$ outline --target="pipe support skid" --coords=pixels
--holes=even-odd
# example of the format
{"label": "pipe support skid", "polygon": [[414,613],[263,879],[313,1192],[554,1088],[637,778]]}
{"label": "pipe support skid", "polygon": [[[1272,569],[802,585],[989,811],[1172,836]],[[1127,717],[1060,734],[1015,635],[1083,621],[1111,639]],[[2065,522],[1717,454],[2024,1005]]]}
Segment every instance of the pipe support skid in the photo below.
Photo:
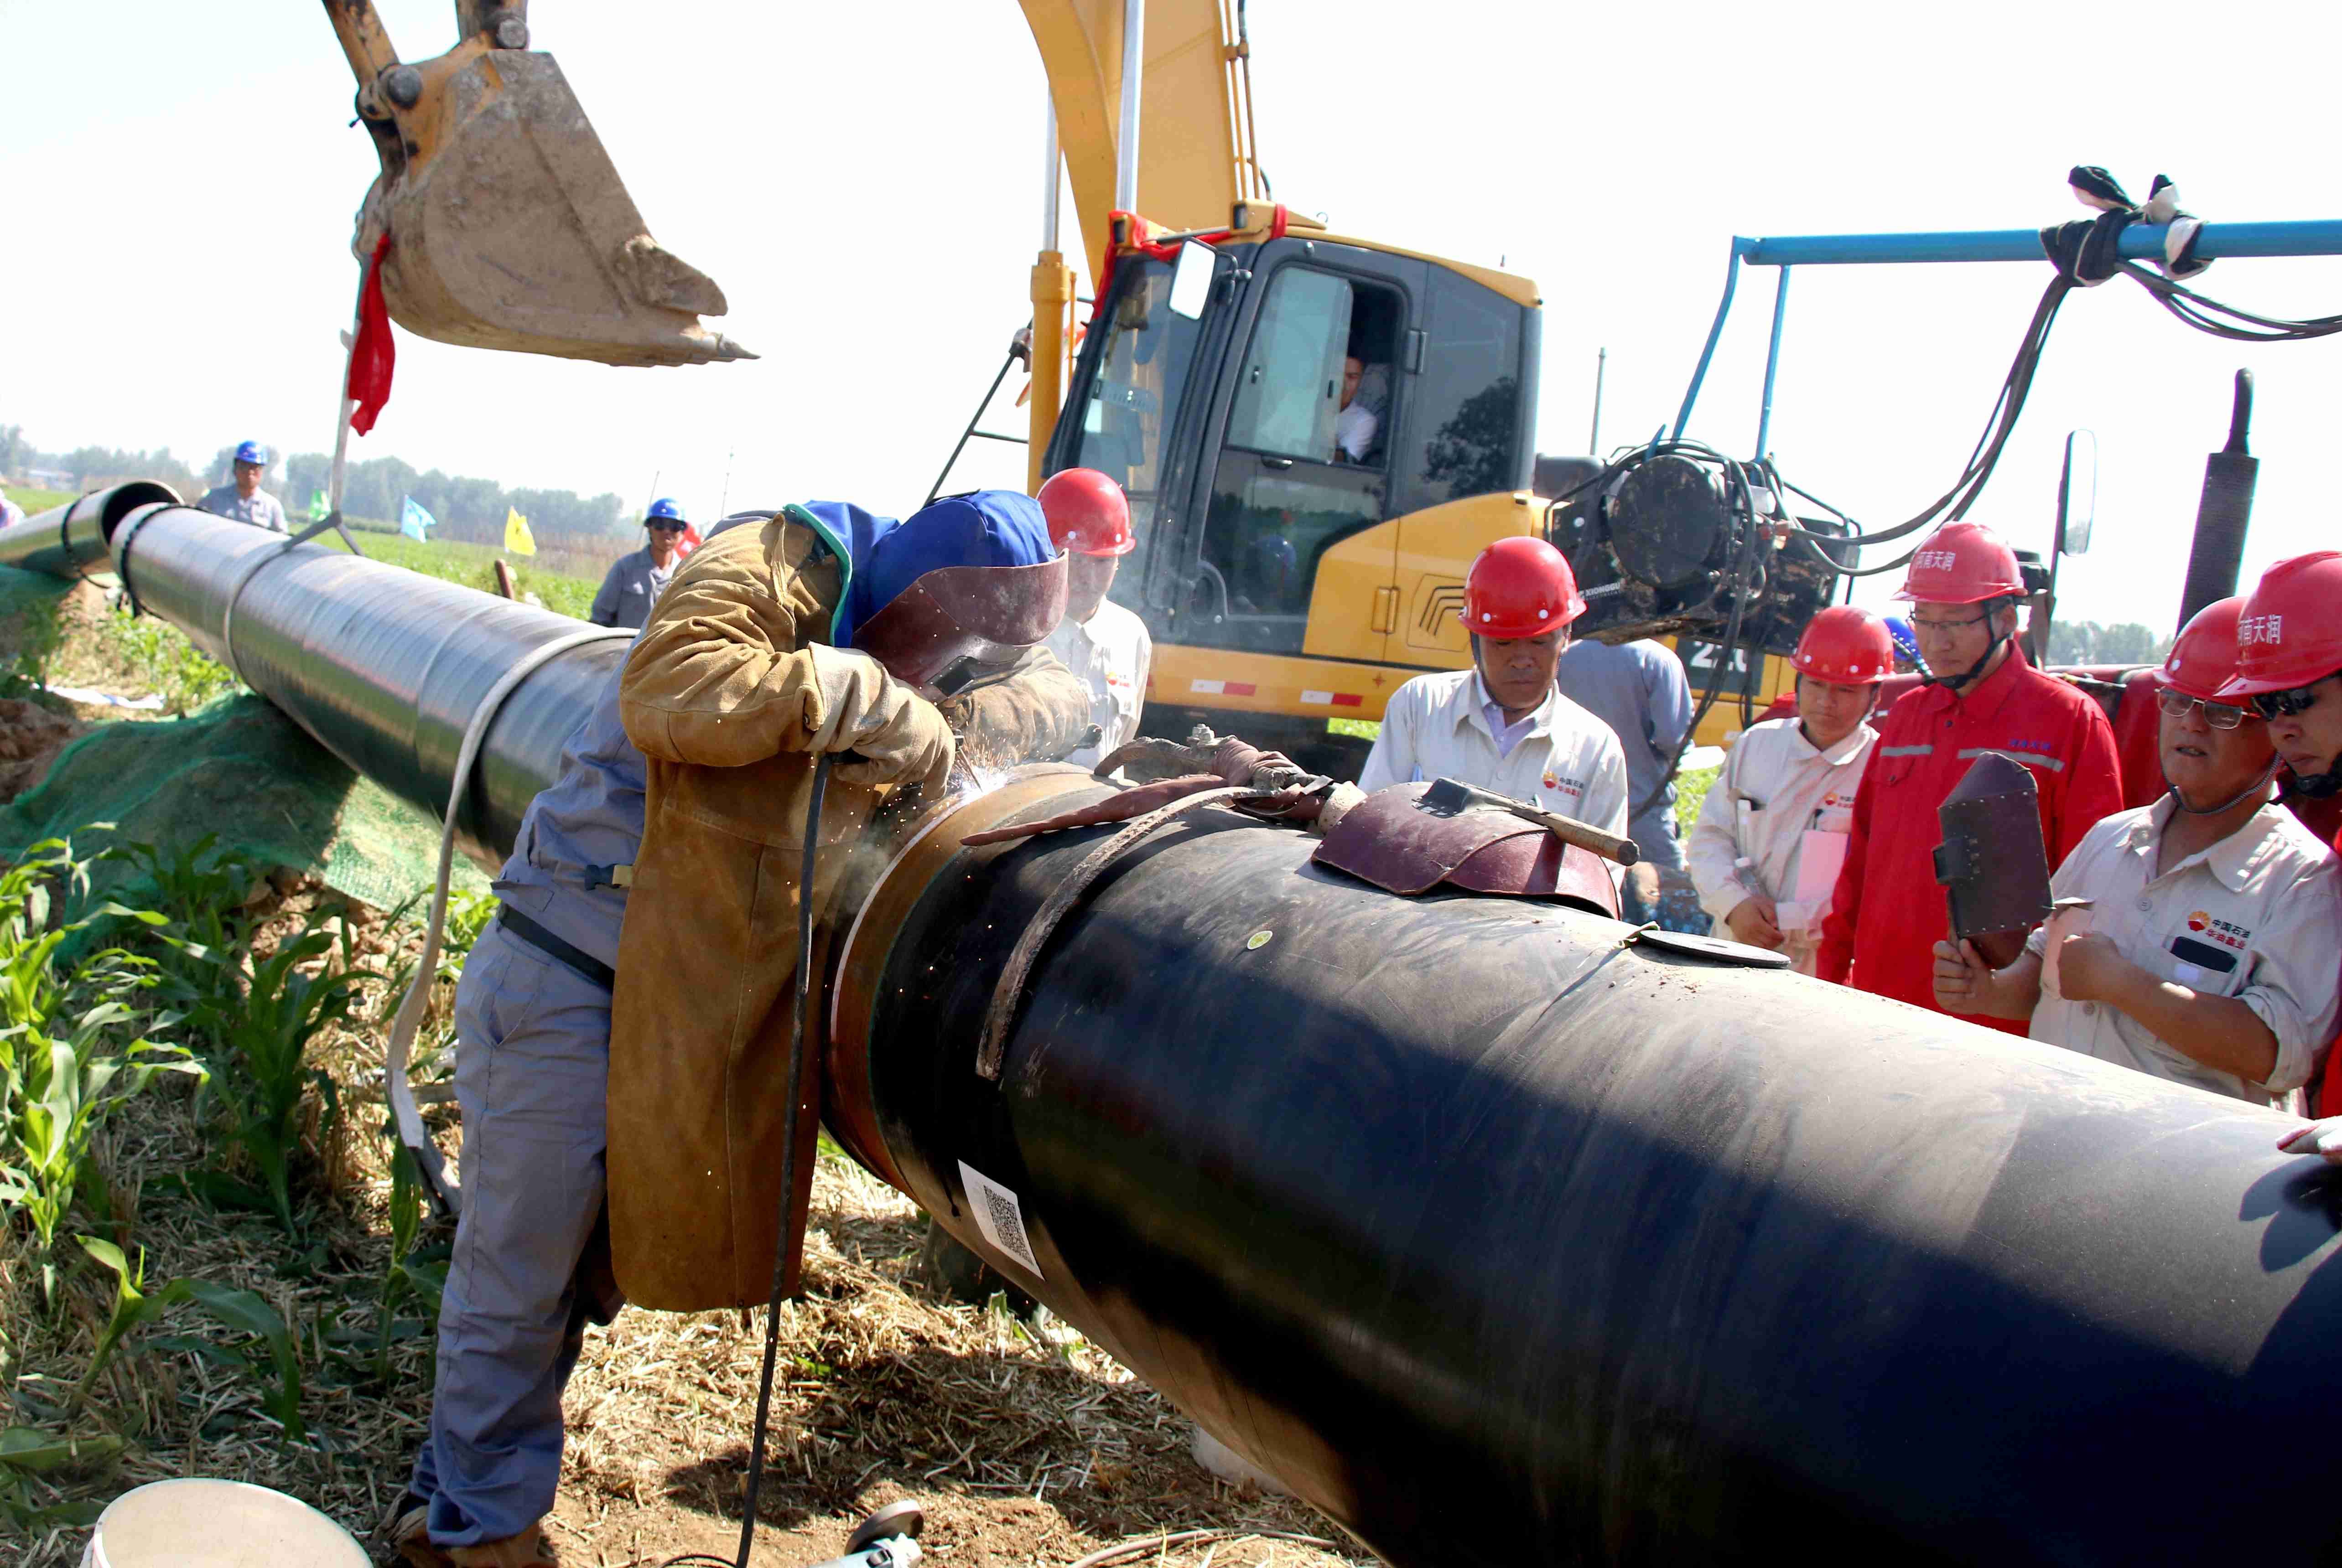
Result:
{"label": "pipe support skid", "polygon": [[834,1129],[952,1231],[1206,1424],[1398,1563],[1701,1563],[1777,1559],[2067,1564],[2324,1559],[2342,1540],[2330,1499],[2335,1451],[2297,1413],[2342,1407],[2342,1267],[2336,1242],[2338,1173],[2273,1152],[2287,1118],[1824,983],[1629,945],[1616,922],[1526,901],[1456,894],[1403,900],[1308,863],[1311,840],[1209,810],[1130,851],[1066,921],[1033,971],[996,1085],[974,1072],[978,1036],[1004,960],[1035,910],[1109,828],[960,850],[967,833],[1091,799],[1097,787],[1022,780],[936,823],[884,875],[842,955],[830,1044]]}

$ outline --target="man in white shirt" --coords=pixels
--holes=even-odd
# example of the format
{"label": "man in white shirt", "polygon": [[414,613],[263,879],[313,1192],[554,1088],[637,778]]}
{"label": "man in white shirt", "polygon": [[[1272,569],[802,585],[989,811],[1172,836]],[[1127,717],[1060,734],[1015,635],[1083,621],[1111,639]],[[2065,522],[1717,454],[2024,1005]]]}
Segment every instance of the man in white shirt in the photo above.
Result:
{"label": "man in white shirt", "polygon": [[1357,397],[1366,366],[1362,358],[1353,354],[1346,358],[1339,408],[1336,422],[1336,459],[1355,464],[1364,462],[1373,449],[1379,421],[1374,412]]}
{"label": "man in white shirt", "polygon": [[2052,897],[2089,901],[2088,907],[2036,932],[2016,964],[1997,972],[1967,943],[1936,944],[1933,984],[1945,1010],[2029,1021],[2032,1038],[2261,1105],[2306,1084],[2332,1035],[2337,1010],[2337,948],[2342,946],[2342,872],[2323,844],[2272,796],[2277,754],[2260,714],[2215,695],[2236,676],[2240,598],[2209,604],[2184,627],[2160,673],[2159,751],[2169,793],[2150,806],[2113,814],[2092,827],[2052,877]]}
{"label": "man in white shirt", "polygon": [[1358,784],[1368,793],[1396,784],[1450,777],[1577,819],[1611,834],[1625,834],[1631,804],[1624,754],[1611,728],[1559,693],[1555,684],[1556,664],[1568,640],[1567,626],[1586,609],[1566,557],[1543,539],[1517,536],[1497,540],[1480,554],[1468,573],[1462,617],[1471,631],[1474,668],[1415,676],[1392,694]]}
{"label": "man in white shirt", "polygon": [[1736,941],[1787,953],[1802,974],[1815,973],[1815,951],[1852,825],[1853,805],[1877,734],[1867,722],[1882,681],[1894,671],[1895,646],[1886,622],[1867,610],[1841,605],[1824,609],[1807,624],[1793,654],[1797,716],[1758,723],[1741,736],[1706,796],[1686,846],[1687,867],[1705,909]]}
{"label": "man in white shirt", "polygon": [[266,446],[255,441],[245,441],[237,446],[233,462],[234,480],[207,491],[199,503],[199,509],[281,534],[289,532],[285,514],[277,499],[258,488],[269,460]]}
{"label": "man in white shirt", "polygon": [[1078,468],[1059,472],[1044,484],[1037,495],[1053,541],[1067,557],[1067,603],[1065,616],[1044,645],[1081,681],[1090,694],[1091,721],[1099,726],[1099,743],[1071,754],[1066,761],[1086,768],[1137,735],[1151,666],[1151,637],[1138,615],[1106,598],[1121,557],[1136,546],[1126,494],[1112,478],[1096,470]]}

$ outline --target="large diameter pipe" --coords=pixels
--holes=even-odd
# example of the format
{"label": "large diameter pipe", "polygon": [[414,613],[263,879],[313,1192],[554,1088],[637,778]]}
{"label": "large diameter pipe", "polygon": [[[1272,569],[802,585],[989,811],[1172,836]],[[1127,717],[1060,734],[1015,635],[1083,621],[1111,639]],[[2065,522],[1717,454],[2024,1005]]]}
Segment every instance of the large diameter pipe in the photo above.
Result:
{"label": "large diameter pipe", "polygon": [[[574,618],[312,544],[285,548],[284,536],[175,505],[131,515],[115,534],[116,568],[141,608],[181,627],[202,651],[228,665],[349,766],[435,817],[445,810],[462,737],[485,692],[530,649],[580,629]],[[458,846],[475,862],[491,869],[504,861],[532,797],[556,776],[561,746],[626,649],[616,639],[557,654],[507,696],[487,732],[458,823]]]}
{"label": "large diameter pipe", "polygon": [[137,508],[156,504],[177,505],[181,499],[168,486],[151,481],[134,481],[86,494],[0,530],[0,564],[69,579],[112,570],[109,543],[122,522]]}
{"label": "large diameter pipe", "polygon": [[1619,924],[1524,901],[1460,895],[1404,900],[1308,863],[1309,841],[1212,812],[1140,844],[1060,928],[1034,971],[996,1084],[976,1074],[976,1044],[1004,959],[1038,906],[1107,830],[963,851],[966,833],[1103,793],[1047,779],[1012,785],[935,825],[884,874],[843,952],[829,1047],[833,1130],[949,1229],[1226,1441],[1398,1563],[1827,1562],[2112,1563],[2320,1560],[2342,1548],[2331,1493],[2335,1453],[2299,1417],[2342,1404],[2336,1175],[2273,1152],[2286,1118],[1824,983],[1620,944]]}

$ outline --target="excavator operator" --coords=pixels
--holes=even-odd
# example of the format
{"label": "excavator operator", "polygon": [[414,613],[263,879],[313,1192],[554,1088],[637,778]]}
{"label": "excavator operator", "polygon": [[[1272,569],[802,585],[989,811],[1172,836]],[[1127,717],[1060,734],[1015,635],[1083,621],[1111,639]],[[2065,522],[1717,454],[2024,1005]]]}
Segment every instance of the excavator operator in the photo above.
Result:
{"label": "excavator operator", "polygon": [[784,1105],[799,898],[825,899],[848,854],[832,853],[819,889],[797,885],[816,754],[837,758],[821,826],[824,844],[857,846],[877,804],[902,790],[940,791],[961,742],[1046,760],[1071,749],[1088,727],[1086,694],[1037,647],[1064,611],[1066,570],[1031,498],[986,491],[940,503],[901,523],[833,502],[733,516],[680,564],[631,652],[565,747],[560,777],[531,804],[495,889],[502,908],[474,947],[456,994],[457,1095],[463,1112],[463,1204],[440,1312],[437,1377],[428,1432],[388,1536],[405,1561],[420,1568],[551,1563],[539,1523],[554,1503],[563,1450],[561,1396],[588,1320],[606,1323],[625,1299],[677,1310],[766,1301],[778,1243],[776,1150],[797,1122]]}

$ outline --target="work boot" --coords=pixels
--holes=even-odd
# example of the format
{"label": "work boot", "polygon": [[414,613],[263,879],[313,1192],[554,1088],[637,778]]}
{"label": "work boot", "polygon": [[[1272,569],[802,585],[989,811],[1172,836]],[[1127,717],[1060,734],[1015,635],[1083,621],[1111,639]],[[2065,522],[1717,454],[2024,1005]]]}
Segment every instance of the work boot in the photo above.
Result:
{"label": "work boot", "polygon": [[503,1540],[452,1548],[438,1546],[427,1535],[428,1503],[410,1492],[404,1496],[385,1532],[389,1545],[410,1568],[543,1568],[559,1563],[556,1553],[537,1525]]}
{"label": "work boot", "polygon": [[533,1524],[520,1533],[495,1541],[446,1549],[446,1560],[457,1568],[541,1568],[545,1565],[557,1565],[559,1560],[551,1543],[543,1537],[539,1525]]}

